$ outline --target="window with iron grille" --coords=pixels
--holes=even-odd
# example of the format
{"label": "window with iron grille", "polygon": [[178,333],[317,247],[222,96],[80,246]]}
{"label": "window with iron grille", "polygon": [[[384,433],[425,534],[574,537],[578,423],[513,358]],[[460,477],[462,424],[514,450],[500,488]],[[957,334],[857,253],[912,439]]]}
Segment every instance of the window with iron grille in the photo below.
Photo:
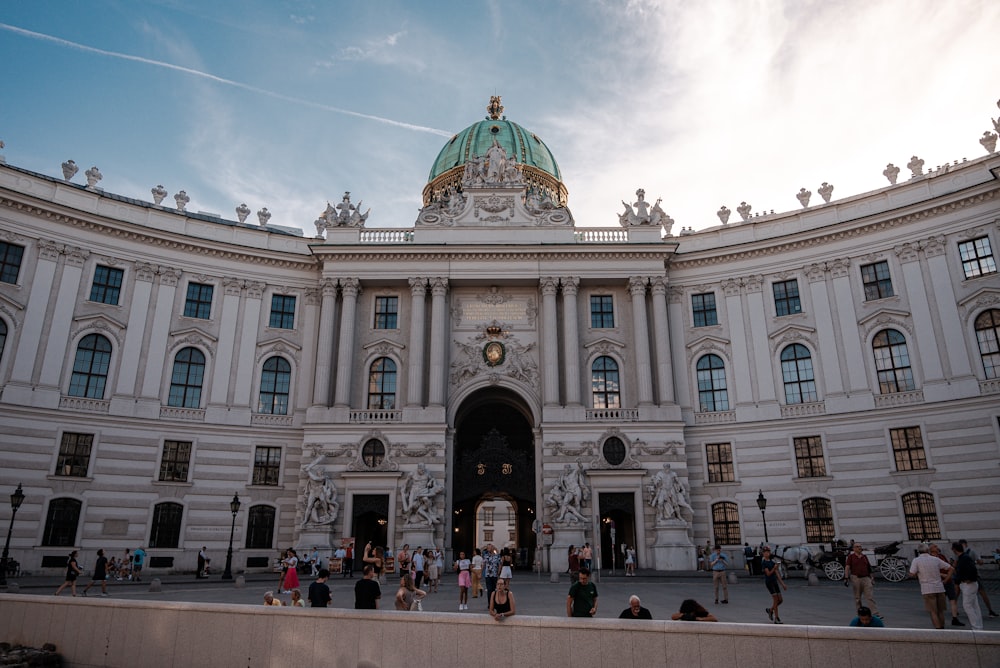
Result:
{"label": "window with iron grille", "polygon": [[379,296],[375,298],[375,314],[374,329],[397,329],[398,311],[398,297],[394,296]]}
{"label": "window with iron grille", "polygon": [[94,438],[92,434],[66,432],[62,435],[55,473],[57,476],[80,477],[87,477]]}
{"label": "window with iron grille", "polygon": [[294,329],[296,301],[296,296],[273,294],[271,302],[271,308],[269,320],[269,327],[273,328]]}
{"label": "window with iron grille", "polygon": [[56,547],[67,547],[76,545],[76,537],[82,505],[81,501],[70,498],[60,498],[50,501],[46,516],[46,520],[42,540],[42,545]]}
{"label": "window with iron grille", "polygon": [[732,447],[730,443],[706,444],[708,472],[708,483],[727,482],[735,482],[734,464],[733,460]]}
{"label": "window with iron grille", "polygon": [[165,482],[187,482],[192,448],[192,443],[184,441],[165,440],[161,460],[159,480]]}
{"label": "window with iron grille", "polygon": [[279,478],[281,458],[281,447],[256,446],[255,453],[252,485],[262,485],[277,486],[279,483]]}
{"label": "window with iron grille", "polygon": [[861,266],[861,270],[865,299],[867,301],[875,300],[894,296],[893,288],[889,268],[888,262],[884,261],[880,261],[875,263]]}
{"label": "window with iron grille", "polygon": [[806,534],[806,542],[813,543],[823,543],[832,541],[835,535],[831,501],[824,498],[806,498],[802,503]]}
{"label": "window with iron grille", "polygon": [[149,548],[175,548],[179,547],[183,509],[182,505],[171,502],[166,502],[155,505],[149,542]]}
{"label": "window with iron grille", "polygon": [[184,316],[193,318],[208,319],[211,317],[211,309],[214,287],[211,285],[196,283],[188,283],[186,299],[184,310]]}
{"label": "window with iron grille", "polygon": [[793,439],[794,449],[798,475],[801,478],[826,476],[825,461],[822,446],[822,439],[818,436],[810,436],[808,437],[797,437]]}
{"label": "window with iron grille", "polygon": [[275,517],[275,508],[265,505],[254,505],[248,510],[248,518],[246,548],[251,549],[268,549],[273,547],[273,540]]}
{"label": "window with iron grille", "polygon": [[926,492],[912,492],[902,495],[902,502],[909,540],[916,541],[936,540],[941,538],[939,524],[933,496]]}
{"label": "window with iron grille", "polygon": [[890,437],[897,471],[922,470],[927,468],[926,456],[922,440],[920,427],[911,427],[890,429]]}
{"label": "window with iron grille", "polygon": [[739,517],[739,510],[736,503],[727,501],[712,503],[712,516],[714,545],[738,545],[742,542]]}
{"label": "window with iron grille", "polygon": [[4,242],[0,242],[0,282],[16,284],[19,276],[19,271],[22,261],[24,248],[22,246],[11,244]]}
{"label": "window with iron grille", "polygon": [[612,295],[592,295],[590,298],[591,312],[591,328],[615,328],[614,322],[613,299]]}
{"label": "window with iron grille", "polygon": [[883,394],[913,391],[915,387],[906,341],[903,335],[897,331],[889,329],[880,331],[873,339],[872,345],[880,391]]}
{"label": "window with iron grille", "polygon": [[116,268],[98,265],[95,270],[90,296],[90,301],[114,305],[118,305],[120,297],[124,271]]}
{"label": "window with iron grille", "polygon": [[712,293],[696,294],[692,295],[692,301],[693,323],[695,327],[700,327],[714,325],[718,324],[715,295],[713,291]]}
{"label": "window with iron grille", "polygon": [[964,274],[967,279],[987,274],[995,273],[997,269],[989,238],[984,236],[967,242],[959,243],[959,250]]}
{"label": "window with iron grille", "polygon": [[772,286],[777,316],[784,316],[801,312],[801,305],[797,281],[795,278],[791,280],[776,282]]}

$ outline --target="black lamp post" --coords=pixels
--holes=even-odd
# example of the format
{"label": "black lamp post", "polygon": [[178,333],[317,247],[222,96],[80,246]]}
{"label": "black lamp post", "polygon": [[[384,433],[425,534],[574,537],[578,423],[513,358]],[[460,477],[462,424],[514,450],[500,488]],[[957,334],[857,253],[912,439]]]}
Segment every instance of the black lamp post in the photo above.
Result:
{"label": "black lamp post", "polygon": [[769,542],[767,530],[765,510],[767,505],[767,500],[760,489],[756,502],[762,514],[764,537],[765,544]]}
{"label": "black lamp post", "polygon": [[239,511],[241,504],[237,494],[234,494],[233,500],[229,503],[232,514],[232,523],[225,568],[221,580],[232,580],[232,563],[233,541],[235,526],[235,522],[236,516]]}
{"label": "black lamp post", "polygon": [[7,586],[7,569],[9,554],[9,548],[14,518],[25,497],[20,482],[17,488],[11,495],[10,498],[12,513],[5,544],[3,549],[2,558],[0,558],[0,586]]}

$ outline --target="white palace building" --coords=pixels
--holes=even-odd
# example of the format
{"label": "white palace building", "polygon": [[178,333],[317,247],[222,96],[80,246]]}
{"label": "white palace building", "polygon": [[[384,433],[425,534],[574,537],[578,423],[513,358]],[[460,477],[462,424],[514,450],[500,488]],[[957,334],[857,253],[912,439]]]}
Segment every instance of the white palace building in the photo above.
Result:
{"label": "white palace building", "polygon": [[393,548],[438,545],[450,556],[488,542],[515,549],[522,564],[563,571],[567,545],[593,544],[606,569],[633,545],[640,569],[694,569],[696,547],[715,542],[738,554],[742,544],[827,545],[834,539],[856,539],[868,545],[902,541],[905,555],[921,540],[966,538],[981,552],[1000,544],[1000,157],[991,131],[981,139],[987,155],[926,170],[917,157],[901,170],[889,164],[885,188],[837,200],[826,183],[815,198],[803,188],[797,211],[751,215],[747,206],[720,210],[718,227],[672,232],[673,221],[641,191],[609,228],[575,227],[558,163],[540,138],[505,116],[496,96],[487,116],[449,139],[432,165],[419,216],[409,227],[375,228],[347,194],[315,220],[316,236],[268,225],[269,212],[237,208],[238,221],[185,211],[186,195],[153,188],[153,203],[102,191],[96,167],[80,182],[69,160],[60,179],[0,163],[0,529],[7,531],[12,512],[6,496],[21,484],[25,498],[11,525],[10,554],[27,571],[57,573],[70,549],[115,554],[144,545],[154,572],[192,571],[202,545],[221,563],[232,535],[234,571],[265,569],[286,546],[329,553],[347,537]]}

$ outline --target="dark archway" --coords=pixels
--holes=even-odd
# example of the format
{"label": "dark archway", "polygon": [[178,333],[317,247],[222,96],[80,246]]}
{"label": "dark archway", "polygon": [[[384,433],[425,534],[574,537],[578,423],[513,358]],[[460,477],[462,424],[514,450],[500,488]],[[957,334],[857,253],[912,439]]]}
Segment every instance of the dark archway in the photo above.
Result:
{"label": "dark archway", "polygon": [[[606,571],[624,571],[625,556],[621,548],[622,544],[635,547],[636,543],[634,507],[634,493],[599,493],[602,569]],[[612,527],[614,531],[614,539],[612,542]]]}
{"label": "dark archway", "polygon": [[356,565],[360,571],[360,557],[363,552],[363,548],[370,540],[374,546],[387,547],[388,495],[355,495],[352,526],[357,552]]}
{"label": "dark archway", "polygon": [[[514,540],[518,566],[530,568],[534,559],[535,535],[531,529],[535,520],[535,451],[532,416],[524,402],[512,392],[500,389],[489,389],[475,393],[464,402],[456,417],[453,462],[453,519],[452,547],[456,555],[460,550],[470,554],[476,545],[477,513],[482,502],[493,499],[508,500],[515,510]],[[507,544],[509,536],[491,541],[500,548]]]}

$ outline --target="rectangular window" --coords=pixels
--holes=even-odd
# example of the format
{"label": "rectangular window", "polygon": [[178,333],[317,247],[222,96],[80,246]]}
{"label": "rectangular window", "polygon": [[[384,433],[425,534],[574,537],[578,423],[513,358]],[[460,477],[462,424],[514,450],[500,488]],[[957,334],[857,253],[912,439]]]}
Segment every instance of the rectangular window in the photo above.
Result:
{"label": "rectangular window", "polygon": [[93,441],[93,434],[69,433],[63,433],[55,472],[56,476],[80,477],[87,477]]}
{"label": "rectangular window", "polygon": [[907,427],[907,428],[890,429],[890,436],[896,464],[897,471],[923,470],[928,468],[920,430],[920,427]]}
{"label": "rectangular window", "polygon": [[819,436],[793,438],[795,456],[799,478],[826,476],[825,463],[822,447],[822,442]]}
{"label": "rectangular window", "polygon": [[888,262],[883,261],[875,263],[861,266],[861,272],[866,302],[867,301],[875,300],[894,296]]}
{"label": "rectangular window", "polygon": [[796,279],[791,280],[776,282],[772,285],[777,316],[782,316],[799,313],[801,312],[801,306],[798,287]]}
{"label": "rectangular window", "polygon": [[725,482],[731,482],[735,481],[734,465],[733,461],[732,448],[731,443],[717,443],[715,444],[707,444],[708,482],[712,483]]}
{"label": "rectangular window", "polygon": [[960,243],[959,248],[964,275],[967,279],[996,272],[997,268],[992,252],[989,238],[984,236],[967,242]]}
{"label": "rectangular window", "polygon": [[210,285],[195,283],[190,283],[188,286],[184,312],[185,317],[204,319],[209,319],[211,315],[211,307],[214,287]]}
{"label": "rectangular window", "polygon": [[613,296],[609,295],[593,295],[590,297],[591,313],[591,328],[614,328]]}
{"label": "rectangular window", "polygon": [[484,530],[484,541],[487,542],[492,542],[493,540],[493,534],[494,534],[493,530]]}
{"label": "rectangular window", "polygon": [[192,446],[191,442],[167,440],[164,443],[159,476],[159,481],[170,482],[187,482]]}
{"label": "rectangular window", "polygon": [[719,502],[712,505],[712,515],[714,544],[721,545],[739,545],[741,541],[741,534],[739,520],[739,512],[737,504],[732,502]]}
{"label": "rectangular window", "polygon": [[262,485],[275,486],[279,485],[279,479],[281,456],[281,447],[275,447],[257,446],[255,452],[253,475],[252,485]]}
{"label": "rectangular window", "polygon": [[692,295],[692,306],[694,326],[699,327],[714,325],[718,325],[715,295],[713,291],[713,293],[698,294]]}
{"label": "rectangular window", "polygon": [[375,314],[374,329],[397,329],[398,309],[398,297],[395,296],[375,297]]}
{"label": "rectangular window", "polygon": [[273,328],[294,329],[294,322],[296,302],[296,296],[278,295],[272,295],[271,309],[269,321],[269,327]]}
{"label": "rectangular window", "polygon": [[124,272],[123,270],[106,266],[98,265],[95,270],[89,301],[114,305],[119,305],[119,301]]}
{"label": "rectangular window", "polygon": [[494,524],[494,512],[492,508],[484,508],[484,524],[490,526]]}
{"label": "rectangular window", "polygon": [[21,246],[11,244],[4,242],[0,242],[0,281],[7,283],[16,284],[18,279],[20,266],[22,261],[24,248]]}

